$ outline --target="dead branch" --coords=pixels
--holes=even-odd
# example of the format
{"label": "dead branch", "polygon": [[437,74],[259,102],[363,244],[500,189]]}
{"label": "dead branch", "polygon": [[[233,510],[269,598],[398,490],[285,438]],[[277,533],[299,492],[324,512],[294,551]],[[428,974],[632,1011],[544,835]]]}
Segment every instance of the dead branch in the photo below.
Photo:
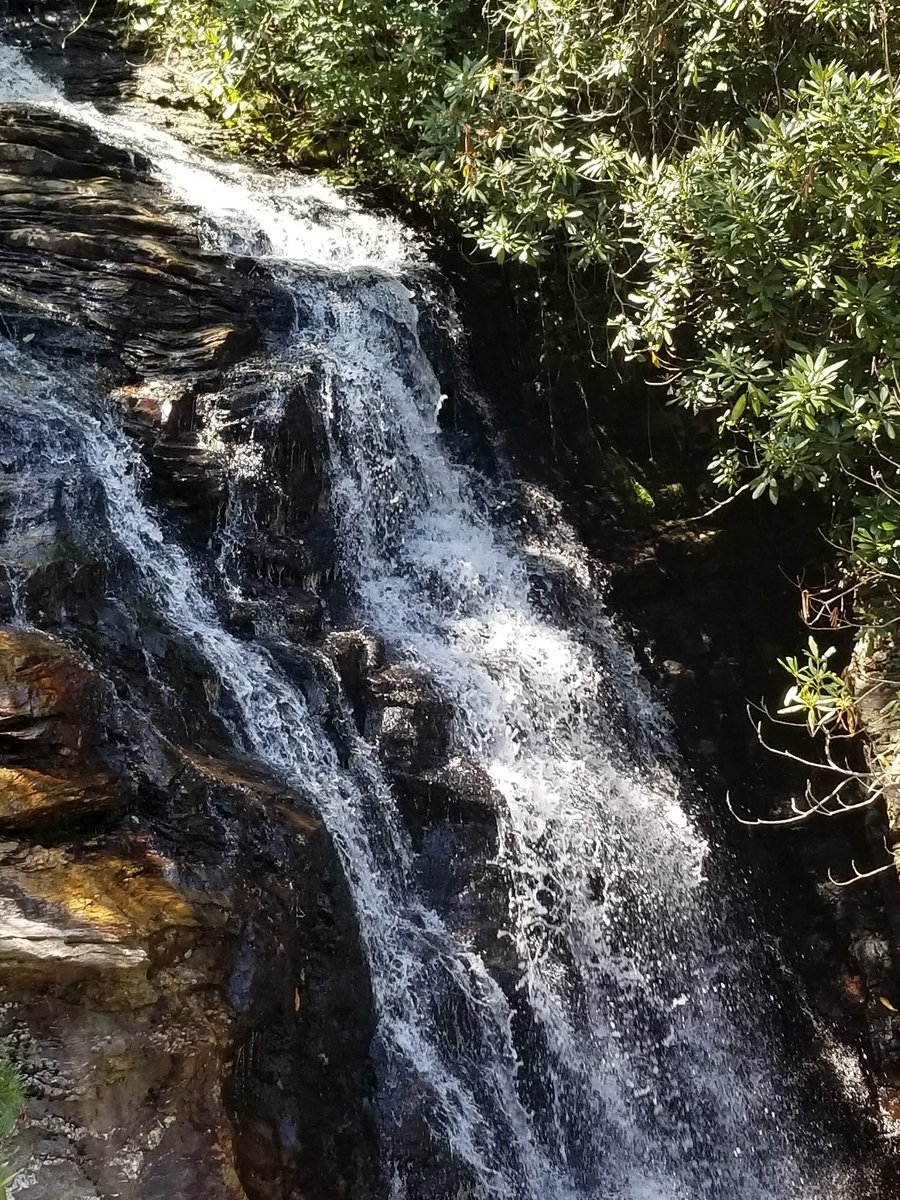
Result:
{"label": "dead branch", "polygon": [[885,840],[885,850],[892,856],[889,862],[868,871],[859,871],[855,859],[851,859],[852,874],[849,878],[840,880],[835,877],[829,867],[828,874],[829,881],[834,887],[844,888],[852,886],[860,882],[874,877],[896,868],[898,863],[898,847],[891,849]]}
{"label": "dead branch", "polygon": [[[808,759],[791,751],[770,745],[765,739],[762,733],[762,720],[753,722],[757,737],[762,747],[771,753],[788,759],[812,770],[830,770],[846,778],[868,784],[874,777],[871,772],[854,770],[835,761],[831,749],[831,742],[841,740],[850,740],[857,735],[844,733],[832,735],[818,725],[810,732],[816,733],[821,732],[825,733],[824,752],[825,762]],[[781,724],[787,724],[797,730],[797,725],[790,722],[777,722]]]}

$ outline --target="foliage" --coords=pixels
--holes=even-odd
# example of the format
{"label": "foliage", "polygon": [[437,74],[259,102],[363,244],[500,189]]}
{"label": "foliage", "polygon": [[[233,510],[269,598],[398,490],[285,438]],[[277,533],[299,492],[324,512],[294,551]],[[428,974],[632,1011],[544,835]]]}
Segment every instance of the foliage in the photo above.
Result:
{"label": "foliage", "polygon": [[371,171],[412,149],[411,114],[428,103],[466,0],[238,0],[124,0],[132,15],[131,28],[139,34],[154,33],[194,71],[194,83],[236,132],[268,143],[286,155],[364,161]]}
{"label": "foliage", "polygon": [[812,735],[824,730],[838,728],[852,734],[857,728],[857,715],[854,697],[846,681],[830,667],[829,661],[837,651],[834,645],[821,652],[815,640],[811,635],[802,659],[792,656],[779,660],[779,664],[794,680],[786,693],[780,715],[801,716]]}
{"label": "foliage", "polygon": [[673,398],[695,411],[708,410],[718,419],[722,447],[712,466],[717,484],[732,490],[747,480],[755,496],[766,494],[776,503],[783,488],[823,490],[838,501],[849,555],[884,557],[886,537],[894,528],[895,505],[890,490],[897,471],[893,446],[900,424],[900,396],[897,378],[900,310],[895,305],[899,263],[896,231],[900,193],[891,164],[897,158],[898,91],[882,71],[855,74],[838,65],[810,64],[808,75],[788,97],[792,109],[754,120],[746,137],[727,127],[701,131],[694,148],[666,166],[670,200],[661,221],[655,182],[641,184],[631,207],[642,238],[654,245],[654,272],[631,296],[635,309],[619,320],[619,341],[631,353],[651,352],[666,360]]}
{"label": "foliage", "polygon": [[[6,1059],[0,1058],[0,1149],[9,1138],[16,1126],[24,1103],[23,1089],[19,1076],[15,1069]],[[0,1200],[5,1200],[6,1189],[14,1177],[14,1173],[5,1162],[0,1161]]]}

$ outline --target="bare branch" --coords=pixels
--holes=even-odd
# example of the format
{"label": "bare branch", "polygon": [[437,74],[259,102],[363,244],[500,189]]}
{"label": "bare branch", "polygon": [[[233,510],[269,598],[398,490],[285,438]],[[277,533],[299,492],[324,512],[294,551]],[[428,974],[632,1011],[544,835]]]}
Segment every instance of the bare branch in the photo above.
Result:
{"label": "bare branch", "polygon": [[897,869],[900,847],[889,847],[885,838],[885,851],[891,855],[891,861],[868,871],[859,871],[855,859],[851,859],[851,868],[853,873],[848,879],[837,880],[829,867],[828,874],[829,881],[834,887],[844,888],[852,886],[864,880],[870,879],[893,869]]}
{"label": "bare branch", "polygon": [[752,484],[746,483],[739,488],[734,492],[705,512],[692,517],[687,518],[687,521],[693,522],[707,519],[723,509],[730,504],[749,489]]}
{"label": "bare branch", "polygon": [[[772,746],[766,742],[762,734],[762,720],[753,723],[759,741],[763,748],[775,755],[788,759],[812,770],[831,770],[847,778],[868,784],[874,778],[871,772],[856,771],[835,762],[831,754],[826,739],[825,753],[826,761],[823,763],[808,759],[791,751]],[[848,735],[836,735],[842,739]]]}

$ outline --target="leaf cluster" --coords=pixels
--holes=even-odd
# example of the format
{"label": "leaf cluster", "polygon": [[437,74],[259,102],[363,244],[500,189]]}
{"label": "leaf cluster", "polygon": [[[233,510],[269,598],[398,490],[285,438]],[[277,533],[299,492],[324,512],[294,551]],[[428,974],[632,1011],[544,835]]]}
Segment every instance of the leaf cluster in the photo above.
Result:
{"label": "leaf cluster", "polygon": [[781,716],[802,717],[811,735],[836,727],[853,734],[857,727],[857,713],[855,699],[845,679],[831,668],[829,661],[836,652],[835,645],[821,651],[815,639],[811,635],[803,655],[779,659],[779,664],[793,680],[784,697],[783,705],[778,711]]}
{"label": "leaf cluster", "polygon": [[[0,1151],[13,1133],[20,1116],[24,1102],[23,1088],[19,1075],[10,1062],[0,1056]],[[4,1161],[0,1158],[0,1200],[4,1200],[7,1186],[13,1181],[15,1174]]]}

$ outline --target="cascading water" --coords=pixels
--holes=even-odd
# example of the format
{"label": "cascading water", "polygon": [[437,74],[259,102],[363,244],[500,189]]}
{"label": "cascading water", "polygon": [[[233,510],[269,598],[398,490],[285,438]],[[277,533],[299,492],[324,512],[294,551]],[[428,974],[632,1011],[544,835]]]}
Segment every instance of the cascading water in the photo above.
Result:
{"label": "cascading water", "polygon": [[[597,591],[587,557],[561,522],[520,540],[492,520],[493,486],[451,460],[439,429],[441,389],[419,333],[419,309],[430,289],[428,269],[406,231],[388,219],[368,216],[314,180],[288,186],[242,167],[207,162],[169,136],[124,115],[104,116],[88,105],[69,104],[9,49],[0,50],[0,99],[50,106],[92,126],[104,139],[148,155],[163,186],[195,208],[209,244],[263,259],[295,296],[298,318],[293,335],[270,352],[271,389],[257,426],[279,421],[280,380],[313,372],[329,437],[342,578],[358,620],[385,640],[390,656],[430,676],[453,707],[452,752],[485,772],[494,791],[498,837],[494,868],[508,890],[508,911],[496,936],[512,944],[515,980],[497,979],[465,924],[427,899],[416,852],[372,747],[359,735],[345,764],[309,703],[261,644],[232,635],[221,622],[213,588],[240,588],[223,552],[205,574],[166,533],[142,493],[139,457],[85,379],[48,368],[24,346],[0,346],[0,417],[6,430],[7,466],[26,488],[35,471],[66,482],[71,536],[97,540],[130,563],[143,604],[192,643],[222,688],[221,710],[236,742],[315,801],[340,851],[367,947],[378,1014],[376,1058],[384,1097],[410,1089],[431,1143],[412,1167],[385,1120],[385,1140],[396,1200],[455,1196],[475,1200],[808,1200],[845,1195],[842,1168],[808,1143],[790,1084],[775,1085],[778,1066],[761,1043],[766,992],[747,972],[747,954],[730,944],[703,876],[707,847],[685,814],[675,759],[652,703],[596,600],[583,600],[581,618],[563,621],[535,599],[534,579],[564,576],[587,598]],[[79,497],[101,489],[103,520],[79,511]],[[14,582],[17,528],[4,548]]]}

